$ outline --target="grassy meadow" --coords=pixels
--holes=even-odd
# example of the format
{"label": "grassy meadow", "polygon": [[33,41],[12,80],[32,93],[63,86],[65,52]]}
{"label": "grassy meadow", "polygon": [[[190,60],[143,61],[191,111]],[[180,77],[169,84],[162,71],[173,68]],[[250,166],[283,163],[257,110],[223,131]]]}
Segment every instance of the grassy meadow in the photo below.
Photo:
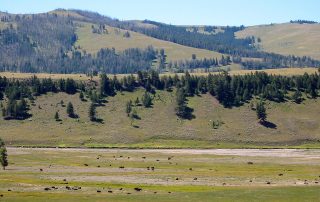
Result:
{"label": "grassy meadow", "polygon": [[[271,151],[266,155],[259,151],[255,151],[257,155],[247,156],[233,153],[229,154],[221,154],[203,150],[187,150],[183,151],[167,150],[87,150],[71,149],[67,150],[55,149],[35,149],[9,148],[10,164],[6,171],[1,170],[0,187],[0,200],[9,201],[99,201],[182,201],[211,201],[215,200],[222,201],[316,201],[320,198],[319,187],[319,180],[320,160],[317,156],[319,151]],[[279,154],[284,152],[288,155],[284,158]]]}
{"label": "grassy meadow", "polygon": [[262,50],[286,55],[309,56],[315,59],[320,59],[320,46],[319,42],[320,30],[320,24],[292,24],[287,23],[285,24],[281,24],[265,25],[255,26],[249,27],[241,31],[236,33],[236,36],[240,38],[244,38],[249,36],[253,36],[261,38],[262,42],[257,44]]}

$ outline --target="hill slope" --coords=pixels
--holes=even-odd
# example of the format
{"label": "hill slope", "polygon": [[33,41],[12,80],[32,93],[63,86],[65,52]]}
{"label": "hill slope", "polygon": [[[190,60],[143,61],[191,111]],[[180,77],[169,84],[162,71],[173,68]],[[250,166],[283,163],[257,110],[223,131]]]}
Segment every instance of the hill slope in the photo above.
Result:
{"label": "hill slope", "polygon": [[91,24],[87,23],[83,23],[83,26],[77,28],[76,33],[78,37],[78,41],[76,42],[75,46],[80,46],[84,50],[90,53],[96,53],[102,48],[114,48],[118,51],[123,51],[130,48],[139,48],[144,49],[151,45],[157,49],[164,49],[167,56],[167,61],[192,60],[192,54],[196,54],[197,58],[201,59],[206,58],[216,58],[221,59],[222,54],[212,51],[190,47],[185,46],[161,40],[146,36],[146,35],[131,31],[128,31],[130,33],[130,37],[127,38],[123,36],[128,30],[125,30],[107,26],[108,34],[97,34],[92,32]]}
{"label": "hill slope", "polygon": [[257,38],[261,38],[261,43],[256,43],[261,49],[268,52],[272,52],[285,55],[309,56],[315,59],[320,59],[320,24],[303,24],[288,23],[284,24],[264,25],[259,26],[255,26],[249,27],[243,30],[236,33],[237,38],[245,38],[250,36],[254,36]]}
{"label": "hill slope", "polygon": [[[195,119],[182,121],[175,115],[175,92],[157,91],[153,108],[134,107],[141,119],[133,121],[133,127],[125,112],[126,101],[142,97],[144,90],[140,89],[132,93],[125,92],[109,98],[105,105],[97,108],[99,118],[104,120],[103,124],[90,122],[88,116],[89,102],[80,102],[79,94],[69,95],[63,93],[42,95],[36,99],[35,105],[31,107],[32,118],[24,121],[15,120],[7,121],[0,118],[1,136],[9,145],[65,146],[108,147],[116,146],[133,147],[200,147],[204,148],[225,147],[238,147],[271,146],[275,147],[287,145],[292,146],[298,146],[307,143],[316,143],[320,138],[319,116],[320,110],[319,99],[313,100],[307,100],[302,104],[298,105],[291,102],[281,103],[268,102],[268,120],[276,125],[276,128],[267,128],[260,125],[257,121],[255,112],[250,109],[250,104],[231,109],[225,108],[213,97],[208,94],[189,98],[188,104],[194,111]],[[58,104],[62,99],[65,103],[72,102],[76,112],[81,118],[73,119],[67,117],[66,108]],[[212,128],[212,121],[221,121],[225,124],[216,130]],[[59,111],[62,122],[56,122],[54,117],[55,111]]]}
{"label": "hill slope", "polygon": [[[235,32],[246,33],[245,27],[227,27],[206,26],[200,27],[171,25],[147,20],[143,21],[122,21],[114,19],[92,12],[77,10],[66,10],[60,9],[48,13],[36,14],[20,14],[0,13],[0,71],[27,72],[79,73],[105,72],[110,73],[135,73],[156,67],[160,72],[169,71],[173,72],[198,69],[216,70],[222,67],[253,69],[282,68],[291,67],[320,67],[320,61],[307,58],[286,56],[279,54],[269,53],[258,50],[252,46],[254,33],[243,34],[242,39],[235,38]],[[308,54],[304,50],[308,48],[313,51],[317,51],[315,42],[318,32],[314,32],[314,37],[310,37],[310,42],[301,51],[293,52],[299,55]],[[285,31],[294,33],[300,36],[298,31],[285,28]],[[295,47],[286,47],[284,52],[299,49]],[[156,48],[143,49],[151,45]],[[267,43],[268,39],[263,39],[263,43]],[[286,46],[292,42],[285,41]],[[279,31],[276,35],[284,34]],[[159,65],[154,65],[156,60]],[[297,39],[297,47],[300,41]],[[159,50],[164,49],[164,53]]]}

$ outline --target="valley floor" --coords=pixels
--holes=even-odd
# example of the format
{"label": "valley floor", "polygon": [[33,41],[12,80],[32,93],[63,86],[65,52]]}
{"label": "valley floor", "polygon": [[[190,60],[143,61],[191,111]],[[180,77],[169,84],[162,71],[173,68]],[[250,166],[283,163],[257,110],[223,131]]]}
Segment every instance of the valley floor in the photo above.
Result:
{"label": "valley floor", "polygon": [[4,171],[0,170],[0,200],[10,201],[106,201],[217,201],[317,201],[320,196],[320,150],[248,150],[242,149],[234,150],[230,149],[214,150],[139,150],[117,149],[63,149],[45,148],[41,149],[21,148],[8,148],[10,166]]}

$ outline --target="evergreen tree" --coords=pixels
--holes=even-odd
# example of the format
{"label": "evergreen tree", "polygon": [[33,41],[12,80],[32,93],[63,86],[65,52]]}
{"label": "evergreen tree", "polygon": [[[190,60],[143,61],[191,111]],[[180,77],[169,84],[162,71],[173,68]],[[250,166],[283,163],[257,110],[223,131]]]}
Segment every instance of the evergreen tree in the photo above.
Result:
{"label": "evergreen tree", "polygon": [[140,101],[138,97],[137,97],[135,101],[135,105],[138,106],[140,103]]}
{"label": "evergreen tree", "polygon": [[301,91],[297,90],[296,90],[292,96],[292,99],[295,103],[300,104],[302,101],[302,95]]}
{"label": "evergreen tree", "polygon": [[82,90],[79,95],[80,100],[83,101],[84,99],[84,95]]}
{"label": "evergreen tree", "polygon": [[267,117],[267,115],[265,105],[263,101],[259,101],[261,102],[257,102],[256,107],[256,111],[257,117],[260,123],[264,123],[266,121]]}
{"label": "evergreen tree", "polygon": [[146,91],[143,96],[142,99],[143,106],[147,108],[150,107],[151,107],[152,103],[152,99],[149,93]]}
{"label": "evergreen tree", "polygon": [[112,86],[110,81],[106,74],[101,74],[100,77],[100,95],[104,96],[105,95],[112,95],[114,94],[114,90],[113,86]]}
{"label": "evergreen tree", "polygon": [[60,119],[58,111],[56,112],[54,117],[56,121],[60,121]]}
{"label": "evergreen tree", "polygon": [[91,104],[89,108],[89,115],[90,121],[96,121],[96,107],[94,103],[91,103]]}
{"label": "evergreen tree", "polygon": [[126,105],[126,112],[128,117],[129,117],[132,110],[132,101],[131,100],[127,102]]}
{"label": "evergreen tree", "polygon": [[70,79],[68,78],[65,83],[65,86],[64,91],[69,94],[75,94],[77,90],[76,82],[72,79]]}
{"label": "evergreen tree", "polygon": [[184,119],[189,117],[190,116],[188,108],[186,104],[186,100],[185,93],[183,88],[178,88],[176,94],[176,98],[177,106],[175,110],[176,110],[176,115],[179,117]]}
{"label": "evergreen tree", "polygon": [[17,107],[17,113],[16,111],[18,118],[20,118],[24,119],[27,115],[28,106],[26,100],[22,98],[20,102],[18,102]]}
{"label": "evergreen tree", "polygon": [[90,98],[93,103],[97,104],[101,104],[101,101],[99,97],[101,97],[96,93],[98,92],[95,91],[91,92],[91,94]]}
{"label": "evergreen tree", "polygon": [[7,167],[8,165],[8,161],[7,157],[8,159],[7,151],[5,147],[6,146],[4,146],[0,148],[0,162],[3,168],[4,171],[6,166]]}
{"label": "evergreen tree", "polygon": [[75,114],[73,105],[70,101],[67,106],[67,113],[70,118],[76,118],[76,114]]}

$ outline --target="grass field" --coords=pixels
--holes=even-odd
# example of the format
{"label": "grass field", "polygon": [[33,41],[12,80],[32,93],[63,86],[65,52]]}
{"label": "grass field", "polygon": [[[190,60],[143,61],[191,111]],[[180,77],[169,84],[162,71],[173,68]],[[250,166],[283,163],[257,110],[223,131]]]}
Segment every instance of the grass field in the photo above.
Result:
{"label": "grass field", "polygon": [[237,37],[242,38],[250,36],[260,37],[262,41],[262,44],[257,44],[265,51],[288,55],[305,56],[309,56],[315,59],[320,59],[320,24],[291,24],[281,24],[267,25],[255,26],[249,27],[244,30],[237,33],[236,34]]}
{"label": "grass field", "polygon": [[[285,201],[316,201],[320,198],[319,185],[319,178],[320,162],[318,150],[302,151],[252,151],[236,151],[186,150],[181,151],[169,150],[85,150],[73,149],[69,150],[49,149],[33,149],[9,148],[9,157],[10,165],[5,172],[1,170],[0,187],[0,200],[9,201],[100,201],[185,201]],[[137,191],[133,188],[141,188],[141,191]],[[50,189],[45,191],[45,187]]]}
{"label": "grass field", "polygon": [[[84,50],[85,50],[89,53],[96,53],[102,48],[114,48],[118,51],[122,51],[129,48],[140,48],[144,49],[151,45],[157,49],[164,49],[167,56],[167,61],[191,60],[192,54],[196,54],[197,58],[221,58],[221,54],[216,52],[202,49],[200,49],[184,46],[170,42],[165,41],[156,39],[136,32],[129,31],[131,36],[129,39],[122,36],[126,31],[107,26],[108,34],[96,34],[92,33],[91,24],[86,23],[82,23],[84,26],[78,28],[76,32],[79,38],[75,45],[75,46],[79,46]],[[116,29],[120,31],[119,33],[116,33]]]}
{"label": "grass field", "polygon": [[[182,121],[175,115],[175,92],[159,91],[155,95],[152,108],[147,109],[140,106],[134,107],[141,119],[134,121],[132,125],[125,112],[125,106],[127,101],[142,97],[144,91],[140,89],[132,93],[125,92],[112,97],[107,98],[107,103],[103,106],[97,108],[99,118],[103,119],[104,123],[91,123],[88,117],[89,102],[81,102],[78,93],[71,96],[63,93],[43,95],[37,98],[30,111],[33,116],[29,119],[23,121],[15,120],[7,121],[0,118],[1,137],[6,141],[8,145],[78,147],[119,147],[142,148],[232,148],[275,147],[320,148],[320,115],[319,99],[306,100],[300,105],[289,102],[279,104],[271,102],[267,104],[268,120],[274,124],[276,128],[266,128],[258,123],[255,112],[250,109],[250,103],[238,108],[227,109],[222,107],[215,98],[208,94],[189,98],[188,105],[194,109],[194,119]],[[70,100],[75,108],[75,112],[81,117],[78,119],[72,119],[66,116],[66,108],[59,104],[62,99],[66,105]],[[224,123],[219,129],[213,129],[212,125],[213,121],[219,121]],[[62,122],[56,122],[54,117],[55,111],[59,111]]]}

